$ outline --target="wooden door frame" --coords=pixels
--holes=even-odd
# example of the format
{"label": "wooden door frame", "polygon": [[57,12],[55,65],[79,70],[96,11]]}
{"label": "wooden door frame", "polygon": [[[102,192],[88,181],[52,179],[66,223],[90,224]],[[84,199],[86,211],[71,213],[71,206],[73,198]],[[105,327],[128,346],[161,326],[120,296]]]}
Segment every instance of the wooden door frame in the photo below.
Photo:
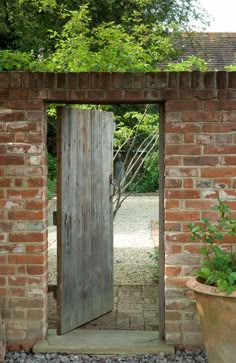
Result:
{"label": "wooden door frame", "polygon": [[[151,103],[159,105],[159,289],[158,287],[159,293],[159,337],[161,340],[165,340],[165,247],[164,234],[165,230],[164,201],[164,185],[165,175],[164,177],[165,167],[164,163],[165,155],[165,151],[164,153],[165,145],[165,102],[161,102],[153,101],[146,100],[142,102],[133,101],[133,102],[129,100],[125,102],[120,100],[119,104],[125,104],[136,105],[144,103],[146,104]],[[78,100],[71,102],[63,102],[63,105],[67,106],[70,104],[86,104],[78,98]],[[96,101],[92,101],[88,104],[98,105],[102,102]],[[108,101],[103,103],[110,105],[117,104],[117,102]],[[59,104],[60,100],[56,103]]]}

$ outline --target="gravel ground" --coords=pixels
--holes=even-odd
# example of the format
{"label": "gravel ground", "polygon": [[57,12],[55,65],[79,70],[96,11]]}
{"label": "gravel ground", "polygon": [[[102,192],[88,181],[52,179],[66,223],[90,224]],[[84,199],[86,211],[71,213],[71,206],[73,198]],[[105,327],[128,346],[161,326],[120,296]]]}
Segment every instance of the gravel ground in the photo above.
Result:
{"label": "gravel ground", "polygon": [[[151,262],[148,253],[153,251],[153,247],[159,241],[154,241],[152,234],[151,228],[153,221],[158,221],[158,204],[159,200],[158,195],[150,195],[130,196],[126,199],[118,212],[114,222],[114,285],[149,285],[153,284]],[[49,247],[48,251],[49,277],[49,285],[56,285],[56,226],[49,226]]]}
{"label": "gravel ground", "polygon": [[126,356],[111,356],[107,357],[101,356],[94,356],[70,354],[67,355],[62,353],[32,354],[28,354],[23,351],[21,352],[15,352],[7,353],[6,358],[6,363],[48,363],[46,362],[55,363],[110,363],[114,362],[141,363],[166,363],[170,362],[189,363],[193,363],[197,362],[208,363],[207,357],[205,351],[196,350],[194,351],[186,350],[182,352],[178,351],[177,350],[176,354],[167,354],[161,353],[157,355],[148,355]]}

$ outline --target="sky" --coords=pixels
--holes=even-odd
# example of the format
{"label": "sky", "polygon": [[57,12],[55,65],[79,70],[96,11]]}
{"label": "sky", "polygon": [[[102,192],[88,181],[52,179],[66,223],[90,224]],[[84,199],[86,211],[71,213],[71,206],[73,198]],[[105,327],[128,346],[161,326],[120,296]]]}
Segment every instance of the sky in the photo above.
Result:
{"label": "sky", "polygon": [[236,0],[198,0],[201,4],[208,12],[211,15],[215,18],[215,20],[211,20],[211,24],[210,25],[205,31],[210,32],[236,32]]}

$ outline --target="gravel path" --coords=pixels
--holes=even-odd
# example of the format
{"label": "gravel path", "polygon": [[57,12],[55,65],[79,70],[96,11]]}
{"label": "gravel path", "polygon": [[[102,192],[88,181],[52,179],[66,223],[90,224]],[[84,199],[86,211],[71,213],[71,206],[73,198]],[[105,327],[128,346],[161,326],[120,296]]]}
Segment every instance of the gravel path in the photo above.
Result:
{"label": "gravel path", "polygon": [[[151,262],[148,253],[153,251],[154,246],[158,241],[154,240],[152,234],[152,226],[154,222],[158,221],[158,204],[159,200],[158,195],[139,195],[135,196],[130,196],[126,199],[118,212],[114,222],[114,285],[149,285],[153,284]],[[56,226],[49,226],[49,239],[48,260],[49,268],[49,284],[56,285]]]}
{"label": "gravel path", "polygon": [[6,358],[6,363],[48,363],[46,362],[55,363],[110,363],[114,362],[141,363],[166,363],[170,362],[189,363],[193,363],[197,362],[208,363],[206,352],[198,350],[192,351],[186,350],[182,352],[178,351],[177,350],[176,354],[167,354],[161,353],[157,355],[149,355],[127,356],[111,356],[107,357],[101,356],[92,356],[84,355],[52,353],[42,354],[28,354],[23,351],[21,352],[13,352],[7,353]]}

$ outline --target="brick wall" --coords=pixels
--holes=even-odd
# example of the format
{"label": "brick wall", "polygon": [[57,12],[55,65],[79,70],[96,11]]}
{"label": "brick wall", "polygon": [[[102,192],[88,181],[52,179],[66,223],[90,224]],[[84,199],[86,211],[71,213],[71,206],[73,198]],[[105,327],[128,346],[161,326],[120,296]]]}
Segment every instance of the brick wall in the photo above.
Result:
{"label": "brick wall", "polygon": [[43,339],[46,335],[47,323],[47,285],[46,166],[46,135],[45,102],[110,103],[160,102],[165,103],[165,151],[165,226],[164,240],[166,255],[165,274],[166,292],[166,327],[165,334],[168,343],[199,343],[201,339],[193,301],[185,285],[186,281],[199,260],[198,245],[190,242],[187,224],[191,221],[198,221],[204,216],[216,217],[211,210],[218,196],[228,200],[232,208],[236,210],[236,159],[235,152],[236,130],[236,73],[217,72],[147,73],[71,73],[67,74],[10,72],[1,72],[0,77],[0,266],[0,295],[4,300],[3,316],[6,326],[8,344],[12,346],[31,346],[35,341]]}

